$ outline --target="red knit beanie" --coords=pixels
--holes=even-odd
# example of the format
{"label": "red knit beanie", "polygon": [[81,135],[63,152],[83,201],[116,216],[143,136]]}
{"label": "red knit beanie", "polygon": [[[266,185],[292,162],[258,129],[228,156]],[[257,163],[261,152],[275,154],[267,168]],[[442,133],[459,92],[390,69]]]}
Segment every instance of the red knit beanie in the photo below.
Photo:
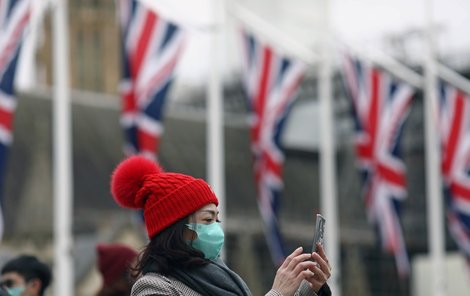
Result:
{"label": "red knit beanie", "polygon": [[129,267],[132,262],[138,255],[134,250],[129,247],[125,245],[119,244],[100,244],[96,247],[98,258],[98,262],[97,266],[103,278],[103,286],[109,286],[116,280],[124,274]]}
{"label": "red knit beanie", "polygon": [[195,178],[191,176],[177,173],[171,173],[163,172],[161,168],[154,162],[141,156],[133,156],[119,163],[112,176],[111,185],[111,191],[113,196],[117,203],[123,207],[135,209],[143,209],[145,222],[149,238],[153,237],[164,229],[208,204],[213,203],[218,205],[218,200],[211,188],[204,180]]}

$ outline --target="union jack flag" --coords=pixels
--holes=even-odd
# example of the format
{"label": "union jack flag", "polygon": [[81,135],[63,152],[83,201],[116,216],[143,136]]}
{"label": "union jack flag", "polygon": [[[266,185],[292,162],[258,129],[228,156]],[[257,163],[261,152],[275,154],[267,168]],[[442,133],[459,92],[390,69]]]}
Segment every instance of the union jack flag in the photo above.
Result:
{"label": "union jack flag", "polygon": [[470,264],[470,96],[467,94],[442,81],[439,86],[439,125],[442,154],[442,172],[446,194],[448,223],[451,234]]}
{"label": "union jack flag", "polygon": [[[7,159],[9,147],[12,141],[12,133],[13,117],[17,103],[14,94],[14,82],[15,74],[24,32],[31,15],[31,2],[28,0],[0,0],[0,191],[3,189]],[[2,200],[3,194],[0,192],[0,239],[2,238],[4,227],[3,223]]]}
{"label": "union jack flag", "polygon": [[265,234],[274,264],[281,264],[286,255],[281,235],[277,216],[280,202],[280,196],[283,186],[282,173],[284,158],[280,139],[286,117],[295,98],[296,91],[302,81],[304,68],[302,64],[276,53],[272,47],[257,40],[253,35],[242,32],[245,58],[245,71],[244,79],[251,115],[251,147],[254,158],[254,171],[258,197],[258,204],[265,226]]}
{"label": "union jack flag", "polygon": [[121,29],[123,77],[121,82],[122,110],[121,123],[124,129],[125,137],[125,151],[128,156],[138,153],[155,160],[158,150],[163,127],[161,121],[165,102],[172,80],[174,70],[183,48],[185,38],[183,32],[174,24],[167,21],[138,1],[134,0],[118,0],[118,12]]}
{"label": "union jack flag", "polygon": [[377,228],[383,249],[390,254],[394,254],[399,276],[407,276],[410,270],[409,261],[399,219],[399,215],[402,202],[406,199],[406,189],[405,166],[399,156],[400,140],[404,121],[407,117],[414,90],[408,85],[395,79],[387,73],[350,56],[345,55],[343,66],[343,75],[346,88],[352,104],[353,117],[355,125],[355,145],[359,169],[363,178],[363,196],[369,220]]}

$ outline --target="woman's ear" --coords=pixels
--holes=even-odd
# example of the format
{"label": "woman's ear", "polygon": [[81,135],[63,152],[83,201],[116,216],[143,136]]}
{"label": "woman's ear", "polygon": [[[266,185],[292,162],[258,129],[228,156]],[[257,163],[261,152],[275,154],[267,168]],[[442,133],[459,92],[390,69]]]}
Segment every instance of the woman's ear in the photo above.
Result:
{"label": "woman's ear", "polygon": [[190,229],[186,226],[183,231],[183,236],[185,240],[190,241],[196,240],[197,236],[197,233],[194,231]]}

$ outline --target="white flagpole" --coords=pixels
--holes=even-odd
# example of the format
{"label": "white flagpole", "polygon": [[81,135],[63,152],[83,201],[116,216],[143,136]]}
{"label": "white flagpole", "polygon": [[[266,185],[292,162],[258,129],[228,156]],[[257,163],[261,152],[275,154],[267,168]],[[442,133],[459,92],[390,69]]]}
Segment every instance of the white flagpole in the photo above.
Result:
{"label": "white flagpole", "polygon": [[[212,4],[214,23],[213,31],[211,32],[210,67],[210,73],[209,82],[207,88],[208,103],[207,110],[207,157],[208,181],[211,185],[219,200],[219,215],[225,220],[225,180],[224,145],[223,104],[223,90],[220,67],[222,63],[221,55],[223,48],[223,34],[225,18],[225,0],[213,0]],[[224,251],[221,256],[224,257]]]}
{"label": "white flagpole", "polygon": [[449,68],[441,64],[437,65],[438,76],[449,83],[466,93],[470,95],[470,80],[460,74],[452,69]]}
{"label": "white flagpole", "polygon": [[424,80],[421,75],[410,69],[405,65],[401,63],[393,58],[387,55],[382,52],[376,50],[370,51],[365,48],[361,48],[349,45],[342,44],[343,48],[344,47],[362,60],[378,65],[382,67],[398,78],[405,81],[415,88],[424,88]]}
{"label": "white flagpole", "polygon": [[54,222],[54,274],[58,277],[54,282],[54,295],[62,295],[74,296],[74,291],[72,246],[72,180],[71,147],[70,102],[69,75],[68,33],[67,10],[67,0],[55,0],[53,8],[53,49],[54,89],[53,112],[53,129],[54,133],[53,144],[54,149],[53,154]]}
{"label": "white flagpole", "polygon": [[427,215],[430,255],[432,259],[432,287],[433,295],[442,296],[446,296],[446,281],[445,276],[446,272],[444,263],[445,249],[444,223],[443,210],[442,183],[441,179],[439,147],[436,129],[437,125],[435,121],[434,111],[437,106],[437,64],[435,60],[433,28],[433,5],[432,0],[426,0],[425,5],[427,28],[427,52],[425,58],[425,93],[424,102],[425,114],[426,176],[427,206]]}
{"label": "white flagpole", "polygon": [[322,52],[322,56],[320,64],[319,87],[319,99],[320,103],[322,120],[321,131],[320,162],[321,208],[326,220],[325,244],[326,252],[332,267],[332,274],[329,283],[333,295],[340,296],[341,292],[340,280],[339,278],[341,273],[339,253],[340,246],[338,228],[336,180],[335,155],[336,157],[335,140],[334,117],[332,82],[331,32],[330,25],[330,5],[329,0],[322,0],[322,31],[321,36]]}

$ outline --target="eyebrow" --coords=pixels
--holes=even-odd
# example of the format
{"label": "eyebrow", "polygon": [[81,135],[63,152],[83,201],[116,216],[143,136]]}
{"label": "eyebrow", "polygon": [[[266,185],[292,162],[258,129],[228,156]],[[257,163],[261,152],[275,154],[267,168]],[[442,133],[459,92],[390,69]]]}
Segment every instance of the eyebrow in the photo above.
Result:
{"label": "eyebrow", "polygon": [[217,216],[219,213],[219,211],[215,212],[217,211],[209,210],[202,210],[199,212],[203,213],[201,212],[206,212],[212,214],[213,216]]}

